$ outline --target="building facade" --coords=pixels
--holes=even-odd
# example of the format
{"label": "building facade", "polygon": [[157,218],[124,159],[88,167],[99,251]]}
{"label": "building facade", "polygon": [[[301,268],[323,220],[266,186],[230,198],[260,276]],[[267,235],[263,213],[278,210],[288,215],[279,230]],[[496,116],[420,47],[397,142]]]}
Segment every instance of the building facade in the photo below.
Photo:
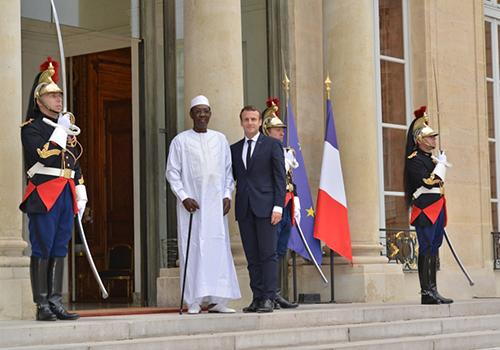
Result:
{"label": "building facade", "polygon": [[[147,305],[176,306],[180,298],[176,246],[175,201],[164,180],[164,168],[169,142],[176,134],[192,125],[187,112],[189,99],[200,93],[209,97],[213,112],[210,127],[224,133],[232,144],[243,136],[237,115],[245,103],[263,108],[268,95],[286,99],[282,83],[285,70],[291,81],[290,96],[314,199],[319,185],[325,115],[325,80],[328,74],[333,82],[331,94],[346,188],[353,253],[353,265],[335,256],[335,299],[339,302],[417,301],[419,297],[418,276],[411,268],[414,245],[410,239],[395,241],[395,233],[409,229],[408,212],[404,204],[402,179],[405,137],[414,109],[427,104],[432,126],[440,132],[441,144],[453,165],[446,179],[448,231],[457,253],[475,281],[473,288],[467,283],[448,248],[441,248],[439,282],[443,294],[459,299],[500,295],[500,275],[495,269],[496,246],[491,234],[499,229],[498,193],[500,168],[500,64],[499,52],[500,4],[492,0],[443,1],[377,0],[143,0],[119,1],[76,0],[58,1],[65,45],[70,109],[75,112],[86,154],[82,162],[89,190],[89,202],[85,227],[98,268],[102,270],[113,269],[112,256],[121,246],[130,259],[125,281],[107,281],[113,301]],[[34,309],[31,300],[26,224],[18,208],[24,184],[19,125],[23,120],[30,87],[38,65],[48,55],[58,57],[58,47],[48,1],[2,0],[0,52],[5,87],[2,98],[4,128],[0,129],[0,223],[0,318],[30,318]],[[79,240],[75,237],[68,260],[67,299],[79,303],[99,303],[99,294],[86,265]],[[312,266],[299,259],[297,274],[300,293],[320,293],[323,301],[330,300],[330,286],[323,284]],[[236,306],[247,304],[250,296],[246,263],[233,214],[231,232],[233,253],[244,297]],[[401,264],[391,258],[398,253],[409,259]],[[323,269],[327,275],[331,264],[325,254]]]}

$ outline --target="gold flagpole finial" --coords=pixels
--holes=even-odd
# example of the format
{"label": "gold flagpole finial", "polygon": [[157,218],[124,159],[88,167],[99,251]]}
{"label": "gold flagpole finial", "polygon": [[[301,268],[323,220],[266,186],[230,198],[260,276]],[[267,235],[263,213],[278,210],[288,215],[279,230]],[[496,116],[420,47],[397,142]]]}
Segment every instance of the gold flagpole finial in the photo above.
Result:
{"label": "gold flagpole finial", "polygon": [[324,83],[325,84],[325,88],[327,93],[327,98],[330,99],[331,95],[330,97],[331,87],[332,81],[330,79],[329,74],[327,74],[327,77]]}
{"label": "gold flagpole finial", "polygon": [[284,80],[282,82],[283,86],[285,90],[287,101],[289,97],[289,95],[290,81],[287,75],[286,70],[284,73]]}

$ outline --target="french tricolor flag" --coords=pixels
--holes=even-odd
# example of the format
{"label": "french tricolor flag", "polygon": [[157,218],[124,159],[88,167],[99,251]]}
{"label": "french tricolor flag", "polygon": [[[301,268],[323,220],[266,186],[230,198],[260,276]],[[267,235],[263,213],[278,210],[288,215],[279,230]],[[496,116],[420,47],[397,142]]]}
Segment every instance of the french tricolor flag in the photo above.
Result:
{"label": "french tricolor flag", "polygon": [[341,166],[340,156],[338,147],[331,100],[327,98],[326,105],[327,112],[326,119],[326,127],[320,183],[317,200],[314,234],[315,238],[322,240],[331,249],[352,262],[352,251],[348,218],[348,214],[344,184]]}

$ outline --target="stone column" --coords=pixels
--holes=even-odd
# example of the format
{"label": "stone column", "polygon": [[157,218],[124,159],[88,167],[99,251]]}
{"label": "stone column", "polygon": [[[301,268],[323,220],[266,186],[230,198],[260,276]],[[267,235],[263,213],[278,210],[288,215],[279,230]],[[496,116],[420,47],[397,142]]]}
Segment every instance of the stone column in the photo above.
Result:
{"label": "stone column", "polygon": [[[486,55],[493,54],[485,49],[484,3],[478,0],[465,2],[413,2],[409,1],[412,43],[411,52],[414,107],[428,105],[433,129],[440,128],[441,147],[445,149],[449,160],[454,166],[447,171],[445,184],[448,220],[447,229],[456,251],[475,282],[473,289],[469,287],[445,242],[440,250],[441,267],[437,277],[441,294],[459,299],[470,298],[477,296],[499,296],[500,277],[493,269],[492,242],[490,175],[490,158],[489,140],[489,129],[486,78]],[[439,97],[439,125],[437,115],[436,89]]]}
{"label": "stone column", "polygon": [[[215,2],[200,0],[184,0],[184,73],[185,129],[192,127],[192,121],[189,115],[189,107],[190,101],[194,96],[202,94],[208,97],[213,112],[209,127],[225,134],[230,144],[238,140],[244,135],[238,117],[243,104],[243,76],[242,55],[241,6],[240,1],[230,0],[219,0]],[[239,306],[249,303],[251,296],[247,272],[238,230],[232,210],[228,217],[230,228],[233,254],[236,265],[242,296],[239,302],[232,306]],[[161,275],[168,278],[176,277],[177,281],[168,284],[171,288],[178,283],[178,272],[162,270]],[[173,300],[159,300],[159,304],[171,304]]]}
{"label": "stone column", "polygon": [[[210,121],[209,128],[222,132],[227,136],[229,144],[238,140],[244,135],[239,120],[239,113],[244,103],[243,82],[241,15],[241,1],[229,0],[219,0],[215,2],[209,2],[201,0],[184,0],[184,57],[185,85],[184,92],[186,108],[186,115],[185,128],[192,127],[192,121],[188,113],[189,105],[191,98],[199,94],[205,95],[209,98],[213,113]],[[234,258],[237,268],[238,277],[242,294],[241,305],[249,303],[251,297],[245,259],[242,248],[238,228],[234,218],[233,209],[228,216]]]}
{"label": "stone column", "polygon": [[378,153],[378,126],[375,112],[377,108],[375,60],[374,33],[374,11],[373,2],[369,0],[337,0],[324,2],[324,30],[326,49],[326,67],[333,82],[332,100],[339,144],[348,205],[350,230],[353,250],[353,265],[348,264],[342,259],[338,259],[336,275],[336,300],[341,301],[385,301],[397,298],[399,286],[403,280],[401,265],[387,265],[387,258],[380,255],[381,247],[379,240],[379,198],[381,189],[379,188]]}
{"label": "stone column", "polygon": [[23,251],[28,244],[22,239],[22,215],[18,208],[22,195],[22,151],[20,139],[19,126],[22,120],[22,115],[21,34],[21,17],[19,0],[0,0],[1,13],[0,28],[2,35],[0,39],[0,61],[3,67],[3,83],[6,88],[0,96],[0,102],[4,111],[0,116],[3,126],[0,130],[0,191],[0,283],[0,319],[9,319],[32,318],[34,313],[29,276],[29,258],[23,256]]}
{"label": "stone column", "polygon": [[241,6],[240,1],[228,0],[219,0],[214,2],[199,0],[184,0],[184,38],[185,102],[186,108],[185,119],[185,128],[192,127],[192,121],[188,113],[189,105],[191,98],[199,94],[205,95],[209,98],[213,112],[209,127],[226,134],[230,143],[237,141],[243,135],[238,116],[243,104],[243,76],[242,55]]}

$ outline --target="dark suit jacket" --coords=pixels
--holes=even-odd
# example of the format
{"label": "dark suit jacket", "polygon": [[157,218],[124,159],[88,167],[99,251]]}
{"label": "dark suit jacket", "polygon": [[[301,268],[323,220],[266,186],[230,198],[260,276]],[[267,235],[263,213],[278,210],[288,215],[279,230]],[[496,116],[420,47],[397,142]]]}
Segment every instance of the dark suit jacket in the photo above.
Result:
{"label": "dark suit jacket", "polygon": [[261,218],[270,217],[274,206],[284,207],[285,191],[285,174],[284,153],[281,143],[277,140],[260,134],[253,152],[248,169],[245,168],[242,158],[243,147],[245,140],[244,138],[231,146],[233,175],[236,182],[236,201],[235,205],[236,221],[245,218],[250,209],[255,216]]}

